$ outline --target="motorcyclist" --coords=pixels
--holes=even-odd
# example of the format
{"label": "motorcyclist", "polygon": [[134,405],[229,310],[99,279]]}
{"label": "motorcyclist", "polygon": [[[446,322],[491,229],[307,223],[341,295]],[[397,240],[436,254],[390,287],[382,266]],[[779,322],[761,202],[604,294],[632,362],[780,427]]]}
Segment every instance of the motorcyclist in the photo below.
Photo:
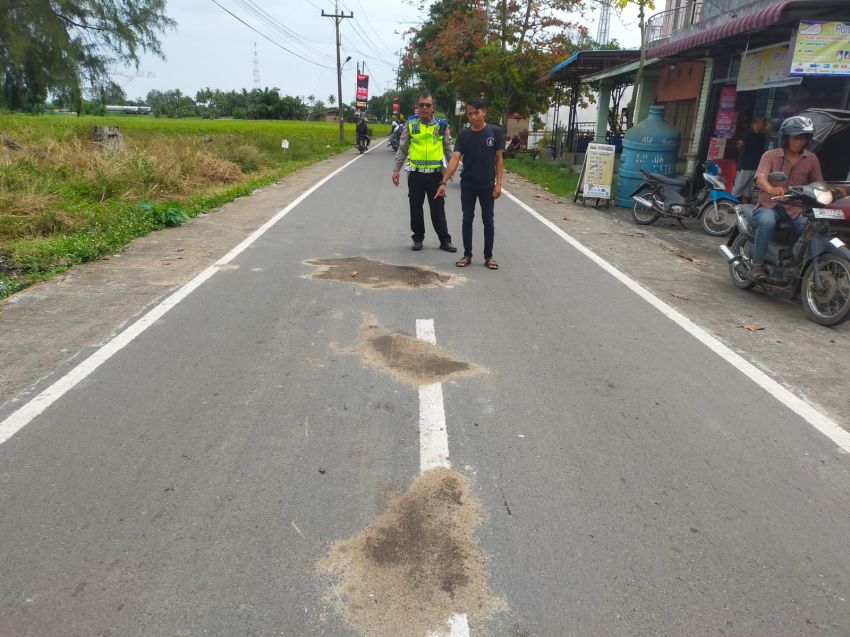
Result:
{"label": "motorcyclist", "polygon": [[356,129],[357,135],[357,142],[359,146],[362,139],[367,147],[368,147],[370,140],[368,133],[368,127],[367,122],[365,116],[359,119],[357,123]]}
{"label": "motorcyclist", "polygon": [[[773,198],[786,194],[788,188],[823,180],[819,159],[814,153],[804,150],[816,131],[810,118],[799,116],[793,116],[784,120],[779,129],[780,147],[764,152],[756,171],[756,184],[760,190],[753,218],[756,229],[752,260],[751,275],[753,279],[765,278],[764,261],[771,238],[778,222],[783,220],[791,222],[798,237],[803,231],[807,222],[802,216],[805,207],[799,202],[793,201],[778,203]],[[771,183],[768,179],[769,172],[784,172],[788,179],[781,185]]]}
{"label": "motorcyclist", "polygon": [[[783,196],[791,186],[801,186],[823,180],[819,159],[814,153],[804,150],[816,132],[813,123],[808,117],[792,116],[783,121],[780,127],[780,148],[767,151],[763,154],[756,172],[756,184],[760,189],[757,205],[752,217],[756,228],[752,259],[751,277],[755,279],[765,278],[764,260],[774,230],[779,221],[785,220],[790,222],[799,238],[805,228],[806,220],[802,215],[805,208],[802,203],[793,200],[778,203],[772,198]],[[770,172],[783,172],[788,179],[781,185],[771,183],[768,178]],[[848,190],[844,187],[836,187],[835,196],[847,196]]]}

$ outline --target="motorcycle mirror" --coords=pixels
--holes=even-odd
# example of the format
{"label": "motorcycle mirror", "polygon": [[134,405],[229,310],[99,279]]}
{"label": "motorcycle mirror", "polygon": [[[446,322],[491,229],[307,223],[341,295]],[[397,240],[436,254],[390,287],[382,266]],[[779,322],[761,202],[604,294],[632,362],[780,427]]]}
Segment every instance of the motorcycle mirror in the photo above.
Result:
{"label": "motorcycle mirror", "polygon": [[775,171],[777,172],[772,172],[768,174],[768,181],[782,182],[787,181],[787,177],[784,172],[780,171]]}

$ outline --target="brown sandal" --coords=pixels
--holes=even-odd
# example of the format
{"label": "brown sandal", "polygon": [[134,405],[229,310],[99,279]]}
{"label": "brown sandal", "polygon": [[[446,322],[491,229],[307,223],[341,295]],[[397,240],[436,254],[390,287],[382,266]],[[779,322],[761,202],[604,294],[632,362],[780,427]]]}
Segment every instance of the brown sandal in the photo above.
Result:
{"label": "brown sandal", "polygon": [[497,263],[494,259],[490,258],[485,260],[484,264],[487,268],[491,270],[495,270],[499,269],[499,265]]}
{"label": "brown sandal", "polygon": [[465,256],[464,256],[456,262],[456,266],[461,268],[464,267],[468,266],[471,262],[472,261],[471,257]]}

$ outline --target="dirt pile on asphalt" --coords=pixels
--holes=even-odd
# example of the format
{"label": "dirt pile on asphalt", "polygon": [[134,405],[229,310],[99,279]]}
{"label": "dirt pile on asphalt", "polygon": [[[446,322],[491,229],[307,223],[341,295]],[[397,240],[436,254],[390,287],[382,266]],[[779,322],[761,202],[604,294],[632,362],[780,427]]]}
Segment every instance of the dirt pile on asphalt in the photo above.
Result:
{"label": "dirt pile on asphalt", "polygon": [[403,332],[393,331],[379,324],[372,317],[366,317],[359,331],[360,342],[358,346],[342,350],[342,353],[360,355],[367,364],[383,372],[391,374],[400,380],[415,386],[443,382],[449,379],[480,373],[482,368],[472,363],[457,358],[436,345],[416,338]]}
{"label": "dirt pile on asphalt", "polygon": [[376,289],[389,288],[430,288],[442,286],[456,277],[418,266],[400,265],[390,264],[361,257],[342,257],[307,260],[306,264],[323,268],[310,278],[354,283],[362,286]]}
{"label": "dirt pile on asphalt", "polygon": [[318,564],[321,571],[331,573],[338,578],[331,595],[341,615],[350,627],[366,637],[384,637],[391,635],[410,637],[426,637],[429,633],[446,634],[449,620],[454,614],[464,614],[473,618],[484,618],[504,609],[504,602],[494,597],[487,584],[485,560],[472,533],[482,518],[482,507],[470,497],[468,481],[463,475],[445,468],[437,468],[422,474],[407,492],[392,497],[385,512],[373,523],[349,539],[336,542],[327,557]]}

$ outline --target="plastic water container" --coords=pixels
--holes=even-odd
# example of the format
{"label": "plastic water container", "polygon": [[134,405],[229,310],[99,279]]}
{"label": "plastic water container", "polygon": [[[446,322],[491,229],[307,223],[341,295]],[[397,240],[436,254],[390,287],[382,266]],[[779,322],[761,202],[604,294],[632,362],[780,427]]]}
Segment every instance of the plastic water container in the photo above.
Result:
{"label": "plastic water container", "polygon": [[680,142],[680,133],[664,121],[663,116],[664,106],[650,106],[648,117],[626,132],[623,141],[623,149],[620,161],[618,188],[618,194],[615,200],[616,205],[630,208],[633,204],[630,194],[644,181],[640,169],[672,177],[675,176],[675,168]]}

